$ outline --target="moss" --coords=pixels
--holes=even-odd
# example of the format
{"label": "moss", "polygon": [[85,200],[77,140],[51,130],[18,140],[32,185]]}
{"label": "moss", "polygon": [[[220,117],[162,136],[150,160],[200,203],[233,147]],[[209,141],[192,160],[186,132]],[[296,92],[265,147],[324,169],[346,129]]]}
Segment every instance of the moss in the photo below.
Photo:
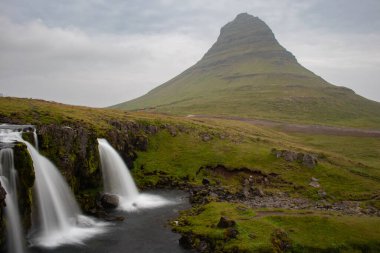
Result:
{"label": "moss", "polygon": [[20,186],[20,190],[18,192],[19,196],[18,196],[20,212],[23,226],[26,232],[30,228],[31,224],[31,217],[32,199],[31,194],[35,179],[34,169],[33,166],[33,162],[31,158],[27,149],[26,145],[21,143],[17,143],[14,147],[14,159],[15,167],[18,172]]}
{"label": "moss", "polygon": [[[206,239],[214,243],[216,251],[225,252],[344,252],[379,252],[380,242],[380,232],[378,228],[380,221],[380,217],[365,217],[337,216],[331,213],[321,212],[290,211],[282,210],[282,211],[267,209],[268,215],[258,216],[253,209],[243,205],[225,202],[212,202],[202,207],[195,207],[191,210],[182,212],[179,221],[179,225],[172,228],[178,232],[189,235],[200,240]],[[237,222],[235,227],[239,233],[236,239],[225,240],[225,229],[221,229],[216,226],[221,216],[227,216]],[[193,239],[194,247],[198,247],[197,240]]]}

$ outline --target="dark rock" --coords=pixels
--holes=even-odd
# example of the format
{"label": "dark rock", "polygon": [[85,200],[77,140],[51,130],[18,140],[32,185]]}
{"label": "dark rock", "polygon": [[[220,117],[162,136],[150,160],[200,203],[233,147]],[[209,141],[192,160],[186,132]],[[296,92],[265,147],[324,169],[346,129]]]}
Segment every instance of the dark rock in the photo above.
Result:
{"label": "dark rock", "polygon": [[179,242],[180,246],[181,246],[186,249],[192,249],[193,247],[193,243],[192,236],[189,234],[184,234],[179,240]]}
{"label": "dark rock", "polygon": [[204,185],[209,185],[210,183],[209,179],[205,178],[203,178],[202,183]]}
{"label": "dark rock", "polygon": [[6,192],[4,188],[2,186],[0,181],[0,208],[3,207],[7,206],[6,205],[5,201],[7,193]]}
{"label": "dark rock", "polygon": [[232,238],[237,238],[237,237],[239,233],[237,229],[233,228],[228,228],[225,232],[225,236],[227,239]]}
{"label": "dark rock", "polygon": [[226,228],[233,227],[237,224],[236,223],[235,221],[224,216],[222,216],[219,221],[217,225],[218,228]]}
{"label": "dark rock", "polygon": [[103,194],[100,200],[101,202],[102,207],[106,208],[107,209],[113,209],[117,207],[118,207],[119,203],[119,197],[117,195],[109,194]]}

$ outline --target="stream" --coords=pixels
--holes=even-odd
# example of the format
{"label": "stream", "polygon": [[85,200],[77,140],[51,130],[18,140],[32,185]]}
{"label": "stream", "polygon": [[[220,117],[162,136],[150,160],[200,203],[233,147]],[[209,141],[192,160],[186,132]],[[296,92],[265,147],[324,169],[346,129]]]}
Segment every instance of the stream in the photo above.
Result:
{"label": "stream", "polygon": [[180,210],[188,209],[191,207],[186,192],[175,190],[157,190],[146,193],[158,195],[172,201],[172,204],[162,206],[150,209],[144,209],[133,212],[128,212],[114,211],[112,214],[125,217],[125,220],[121,222],[110,222],[106,228],[106,232],[85,241],[83,245],[73,245],[61,246],[53,249],[32,247],[26,252],[33,253],[117,253],[121,252],[132,253],[176,253],[191,252],[180,247],[178,243],[180,235],[172,232],[167,220],[175,218]]}

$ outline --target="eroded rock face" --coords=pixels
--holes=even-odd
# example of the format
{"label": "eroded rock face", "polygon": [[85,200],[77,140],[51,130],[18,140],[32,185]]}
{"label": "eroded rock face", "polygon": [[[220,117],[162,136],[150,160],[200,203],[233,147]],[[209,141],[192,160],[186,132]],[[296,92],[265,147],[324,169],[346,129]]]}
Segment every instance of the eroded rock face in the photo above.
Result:
{"label": "eroded rock face", "polygon": [[5,200],[6,198],[7,193],[6,192],[4,188],[2,186],[0,181],[0,208],[2,208],[6,206]]}

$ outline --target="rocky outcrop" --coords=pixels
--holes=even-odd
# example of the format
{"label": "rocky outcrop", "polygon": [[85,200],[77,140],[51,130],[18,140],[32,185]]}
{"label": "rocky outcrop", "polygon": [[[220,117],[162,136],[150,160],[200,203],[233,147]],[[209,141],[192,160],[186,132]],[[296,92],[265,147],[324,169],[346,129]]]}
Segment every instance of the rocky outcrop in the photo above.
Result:
{"label": "rocky outcrop", "polygon": [[6,192],[4,188],[2,186],[0,181],[0,208],[2,208],[6,206],[5,200],[6,198],[7,193]]}
{"label": "rocky outcrop", "polygon": [[78,123],[69,125],[59,125],[53,124],[47,125],[43,125],[37,128],[38,136],[40,147],[40,152],[52,161],[59,169],[73,190],[83,210],[88,211],[96,207],[96,197],[97,193],[102,191],[102,176],[101,172],[97,138],[101,137],[106,138],[111,145],[118,151],[130,169],[133,169],[133,162],[137,157],[136,151],[143,151],[147,149],[148,143],[148,135],[157,133],[158,127],[154,125],[139,123],[132,121],[118,121],[114,120],[109,122],[110,127],[101,131],[93,127]]}
{"label": "rocky outcrop", "polygon": [[318,163],[318,156],[314,154],[304,153],[300,153],[288,150],[278,150],[274,148],[271,152],[273,152],[271,153],[277,157],[275,158],[282,158],[288,162],[291,162],[296,161],[306,167],[311,169],[316,167]]}
{"label": "rocky outcrop", "polygon": [[19,182],[18,200],[19,202],[19,211],[21,216],[21,220],[24,230],[27,231],[31,226],[32,199],[32,195],[35,177],[33,163],[28,151],[26,145],[22,143],[18,143],[13,147],[14,153],[14,165],[18,172]]}

